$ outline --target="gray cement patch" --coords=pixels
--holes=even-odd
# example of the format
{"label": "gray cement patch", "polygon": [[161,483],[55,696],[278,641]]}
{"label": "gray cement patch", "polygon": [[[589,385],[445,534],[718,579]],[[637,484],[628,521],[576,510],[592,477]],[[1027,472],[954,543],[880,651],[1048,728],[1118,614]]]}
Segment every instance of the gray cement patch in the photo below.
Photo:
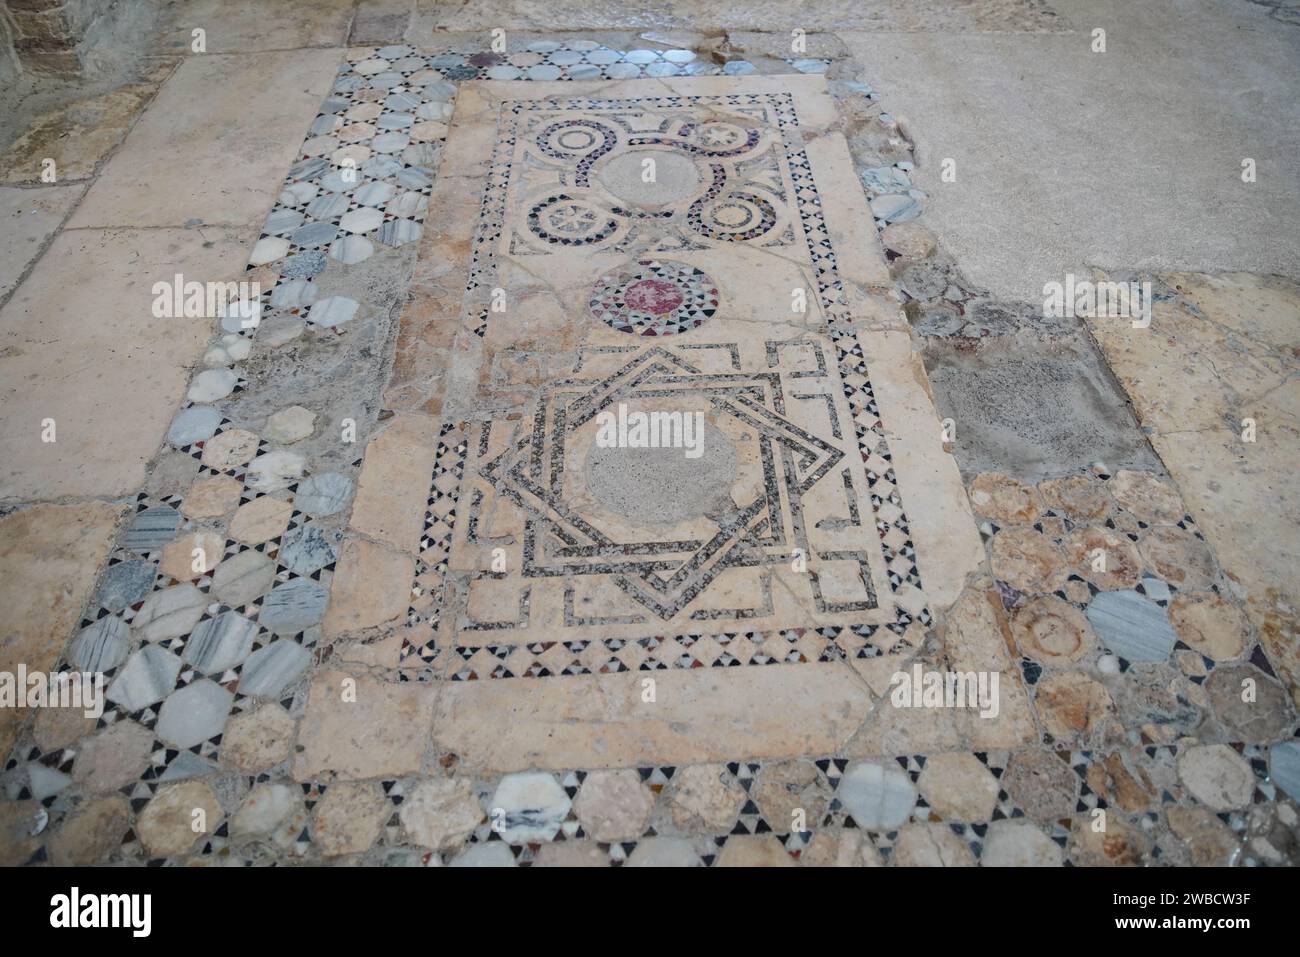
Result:
{"label": "gray cement patch", "polygon": [[729,438],[711,424],[705,423],[700,454],[692,459],[683,448],[631,448],[590,446],[586,462],[587,488],[600,503],[614,512],[636,522],[671,524],[708,514],[725,513],[733,509],[728,490],[736,477],[737,459],[735,446]]}
{"label": "gray cement patch", "polygon": [[1125,397],[1090,344],[1083,340],[1004,337],[981,339],[929,339],[923,355],[941,417],[953,419],[955,436],[954,451],[964,477],[991,470],[1029,482],[1070,473],[1100,460],[1111,470],[1122,468],[1161,469],[1159,462],[1136,424]]}
{"label": "gray cement patch", "polygon": [[[396,333],[396,317],[409,283],[415,254],[415,243],[399,249],[383,247],[363,263],[350,266],[335,262],[315,279],[317,302],[333,295],[355,297],[362,306],[354,318],[335,328],[323,328],[309,323],[302,336],[281,347],[267,348],[256,336],[253,354],[240,365],[250,387],[228,400],[227,414],[240,421],[261,422],[277,411],[297,404],[317,413],[315,436],[294,444],[291,449],[322,462],[319,468],[344,468],[360,455],[381,406],[381,394]],[[356,423],[355,443],[339,442],[345,418]],[[267,323],[291,314],[277,309],[263,314]],[[305,316],[308,308],[296,310]]]}

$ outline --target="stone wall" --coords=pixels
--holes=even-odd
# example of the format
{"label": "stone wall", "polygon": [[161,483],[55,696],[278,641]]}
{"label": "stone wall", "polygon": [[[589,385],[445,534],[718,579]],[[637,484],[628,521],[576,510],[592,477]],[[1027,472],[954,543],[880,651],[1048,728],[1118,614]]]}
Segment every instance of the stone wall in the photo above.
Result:
{"label": "stone wall", "polygon": [[0,75],[11,75],[19,71],[64,76],[106,72],[133,58],[142,47],[157,13],[152,0],[0,0]]}

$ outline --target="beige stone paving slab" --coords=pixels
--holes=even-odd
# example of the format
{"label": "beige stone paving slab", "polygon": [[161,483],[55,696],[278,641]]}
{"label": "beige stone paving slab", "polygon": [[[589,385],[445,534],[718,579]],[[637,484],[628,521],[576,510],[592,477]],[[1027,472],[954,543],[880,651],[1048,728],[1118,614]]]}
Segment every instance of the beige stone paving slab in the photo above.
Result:
{"label": "beige stone paving slab", "polygon": [[383,682],[368,676],[355,677],[343,671],[323,670],[314,675],[301,728],[292,772],[297,780],[313,780],[332,773],[344,778],[396,777],[419,771],[427,747],[436,696],[440,689],[428,684]]}
{"label": "beige stone paving slab", "polygon": [[83,184],[28,189],[0,188],[0,302],[15,287],[28,267],[37,257],[85,190]]}
{"label": "beige stone paving slab", "polygon": [[872,708],[870,692],[847,666],[811,664],[805,666],[668,671],[539,680],[444,683],[435,706],[433,735],[436,746],[456,753],[469,764],[484,771],[515,771],[531,767],[588,768],[733,760],[736,756],[771,757],[838,753]]}
{"label": "beige stone paving slab", "polygon": [[368,445],[354,501],[350,524],[355,531],[410,554],[416,554],[421,528],[421,514],[426,503],[427,493],[422,487],[434,465],[437,442],[437,422],[426,416],[404,415],[396,418]]}
{"label": "beige stone paving slab", "polygon": [[[587,767],[837,752],[870,716],[880,654],[903,662],[923,638],[931,612],[951,604],[984,556],[956,466],[945,449],[924,372],[903,329],[876,233],[822,77],[749,77],[566,83],[472,83],[461,87],[386,396],[400,408],[441,415],[437,442],[397,419],[366,454],[352,527],[368,540],[339,562],[327,633],[379,629],[339,651],[340,660],[405,669],[425,663],[441,681],[434,742],[473,766],[512,770],[534,765]],[[700,470],[644,482],[641,466],[604,456],[590,412],[617,396],[647,409],[700,411],[709,443]],[[394,557],[370,538],[407,550],[418,533],[418,564],[405,623],[392,624],[398,584],[376,568]],[[665,297],[638,319],[620,305],[623,296]],[[426,497],[429,505],[422,534],[411,520]],[[368,591],[392,593],[379,616]],[[374,583],[340,593],[339,580]],[[419,496],[406,489],[423,472]]]}
{"label": "beige stone paving slab", "polygon": [[[61,233],[0,313],[0,400],[6,412],[0,422],[0,498],[20,501],[47,500],[67,496],[119,496],[135,492],[145,480],[145,465],[154,454],[185,391],[188,369],[211,334],[212,320],[153,317],[151,284],[180,272],[196,279],[220,281],[239,277],[257,228],[240,229],[78,230]],[[54,419],[55,442],[42,442],[42,422]]]}
{"label": "beige stone paving slab", "polygon": [[[1124,320],[1094,319],[1088,325],[1134,405],[1141,423],[1151,431],[1151,443],[1178,484],[1185,501],[1228,576],[1241,593],[1267,652],[1300,701],[1300,644],[1296,636],[1296,609],[1300,607],[1300,499],[1295,477],[1300,470],[1300,367],[1294,350],[1300,323],[1300,287],[1286,281],[1240,274],[1216,276],[1182,273],[1161,277],[1184,298],[1156,302],[1150,329],[1134,329]],[[1243,419],[1255,420],[1255,442],[1242,441]]]}
{"label": "beige stone paving slab", "polygon": [[[49,672],[54,666],[94,586],[97,571],[106,556],[124,507],[103,502],[64,506],[43,505],[20,509],[0,519],[0,671],[13,674],[21,663],[31,672]],[[0,753],[7,754],[15,742],[19,728],[28,715],[25,709],[0,708]]]}
{"label": "beige stone paving slab", "polygon": [[127,226],[180,226],[191,220],[221,224],[260,224],[276,195],[285,169],[291,164],[323,97],[329,91],[341,54],[338,50],[308,50],[243,56],[208,55],[186,59],[161,90],[87,194],[69,224],[69,228]]}
{"label": "beige stone paving slab", "polygon": [[338,47],[345,43],[354,5],[353,0],[315,0],[307,4],[286,0],[184,0],[171,6],[169,26],[160,32],[155,42],[156,50],[163,53],[190,55],[194,29],[204,29],[207,54],[246,53],[295,49],[305,47]]}

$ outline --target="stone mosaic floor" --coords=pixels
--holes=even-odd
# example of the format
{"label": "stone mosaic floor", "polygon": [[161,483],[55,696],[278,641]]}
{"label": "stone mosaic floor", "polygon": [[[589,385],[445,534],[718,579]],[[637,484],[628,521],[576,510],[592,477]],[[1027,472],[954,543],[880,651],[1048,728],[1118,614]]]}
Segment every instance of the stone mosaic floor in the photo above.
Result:
{"label": "stone mosaic floor", "polygon": [[[890,264],[926,260],[905,140],[870,89],[824,57],[789,61],[778,76],[676,50],[615,50],[593,41],[543,41],[505,55],[423,51],[404,45],[349,49],[251,251],[246,277],[263,283],[255,329],[235,310],[221,321],[60,663],[108,674],[110,707],[98,721],[45,710],[26,726],[0,771],[0,859],[5,863],[215,864],[299,861],[477,865],[1286,864],[1299,854],[1300,745],[1291,695],[1175,484],[1158,473],[1098,468],[1029,485],[987,472],[964,486],[943,435]],[[623,402],[634,410],[691,409],[706,422],[702,457],[620,459],[595,441],[596,414]],[[891,705],[890,677],[916,666],[1000,674],[999,715]],[[844,117],[861,117],[900,149],[894,167],[862,169]]]}

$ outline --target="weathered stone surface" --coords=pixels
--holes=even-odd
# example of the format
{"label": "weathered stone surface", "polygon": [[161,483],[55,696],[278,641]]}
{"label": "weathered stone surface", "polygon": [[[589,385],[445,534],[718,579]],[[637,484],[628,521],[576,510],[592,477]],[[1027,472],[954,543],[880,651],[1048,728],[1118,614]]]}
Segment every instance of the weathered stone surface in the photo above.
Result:
{"label": "weathered stone surface", "polygon": [[324,585],[307,578],[294,578],[274,586],[263,600],[258,619],[259,625],[278,635],[291,636],[299,634],[320,623],[325,613],[329,592]]}
{"label": "weathered stone surface", "polygon": [[1084,614],[1073,606],[1053,596],[1046,596],[1032,601],[1015,609],[1011,619],[1011,627],[1017,647],[1021,653],[1043,664],[1066,667],[1079,661],[1096,646],[1095,635]]}
{"label": "weathered stone surface", "polygon": [[1078,523],[1100,520],[1109,515],[1112,506],[1103,484],[1093,477],[1081,475],[1048,480],[1038,484],[1038,492],[1047,506],[1062,513]]}
{"label": "weathered stone surface", "polygon": [[810,762],[794,760],[768,763],[764,768],[755,786],[751,786],[751,794],[768,823],[778,831],[795,830],[812,830],[824,815],[828,806],[829,795],[822,785],[815,767]]}
{"label": "weathered stone surface", "polygon": [[246,544],[255,545],[279,537],[286,529],[293,511],[293,505],[289,502],[269,495],[259,497],[241,506],[231,521],[229,529],[230,538]]}
{"label": "weathered stone surface", "polygon": [[1205,590],[1215,583],[1216,575],[1213,562],[1206,544],[1191,533],[1180,528],[1170,526],[1149,529],[1139,543],[1139,551],[1149,567],[1164,580],[1184,590]]}
{"label": "weathered stone surface", "polygon": [[250,549],[233,556],[222,563],[214,573],[211,586],[212,594],[222,602],[234,608],[242,608],[268,591],[275,579],[275,563],[260,552]]}
{"label": "weathered stone surface", "polygon": [[313,780],[331,771],[343,778],[394,777],[417,772],[429,738],[435,691],[426,684],[382,682],[370,677],[353,677],[339,671],[323,670],[314,675],[299,735],[300,750],[294,758],[293,773],[298,780]]}
{"label": "weathered stone surface", "polygon": [[140,814],[137,823],[138,835],[152,858],[177,856],[188,851],[197,843],[213,834],[224,818],[224,811],[210,787],[200,781],[188,781],[162,787]]}
{"label": "weathered stone surface", "polygon": [[773,835],[733,835],[726,843],[714,864],[715,867],[792,867],[796,865],[781,843]]}
{"label": "weathered stone surface", "polygon": [[1034,488],[1007,476],[991,473],[982,473],[972,481],[969,490],[972,507],[976,514],[989,518],[1003,525],[1027,524],[1033,522],[1044,508]]}
{"label": "weathered stone surface", "polygon": [[1042,593],[1054,591],[1061,586],[1067,576],[1067,565],[1061,550],[1046,536],[1032,528],[1018,528],[1005,529],[994,536],[990,549],[991,568],[995,576],[1018,590],[1030,593]]}
{"label": "weathered stone surface", "polygon": [[985,839],[980,865],[987,867],[1054,867],[1063,865],[1063,850],[1045,834],[1032,824],[1008,820],[991,823]]}
{"label": "weathered stone surface", "polygon": [[915,806],[917,791],[906,773],[896,765],[888,765],[869,762],[858,762],[848,768],[841,779],[836,793],[841,803],[853,817],[858,826],[867,830],[885,830],[895,828],[906,820]]}
{"label": "weathered stone surface", "polygon": [[1093,829],[1094,818],[1089,815],[1080,815],[1074,819],[1068,851],[1070,857],[1079,866],[1141,866],[1149,849],[1149,840],[1140,832],[1121,821],[1118,815],[1111,813],[1106,816],[1105,831]]}
{"label": "weathered stone surface", "polygon": [[452,848],[464,841],[485,816],[468,780],[459,778],[435,779],[422,780],[408,795],[399,809],[399,815],[403,825],[413,841],[422,846],[434,849]]}
{"label": "weathered stone surface", "polygon": [[1110,803],[1129,813],[1136,813],[1149,807],[1158,796],[1155,786],[1135,755],[1112,752],[1096,758],[1086,770],[1086,781],[1092,790]]}
{"label": "weathered stone surface", "polygon": [[1205,808],[1173,806],[1166,809],[1166,816],[1171,830],[1187,847],[1191,855],[1191,864],[1204,867],[1229,867],[1235,864],[1240,852],[1240,843],[1234,834],[1212,811]]}
{"label": "weathered stone surface", "polygon": [[43,824],[44,809],[35,801],[8,801],[0,802],[0,866],[17,867],[27,863],[40,846],[37,836]]}
{"label": "weathered stone surface", "polygon": [[130,639],[130,630],[124,620],[115,616],[106,616],[87,626],[78,633],[69,647],[66,657],[74,667],[87,672],[104,672],[116,667],[125,659]]}
{"label": "weathered stone surface", "polygon": [[1237,752],[1227,745],[1202,745],[1191,747],[1179,754],[1178,763],[1179,777],[1197,800],[1214,810],[1230,810],[1248,805],[1254,792],[1255,778],[1250,766]]}
{"label": "weathered stone surface", "polygon": [[327,637],[383,626],[404,617],[410,602],[410,583],[414,576],[414,560],[408,556],[365,540],[349,539],[341,544],[324,624]]}
{"label": "weathered stone surface", "polygon": [[99,799],[86,804],[67,820],[49,844],[51,863],[58,867],[86,866],[103,862],[106,857],[119,847],[130,825],[130,808],[126,800],[119,795]]}
{"label": "weathered stone surface", "polygon": [[883,867],[883,862],[870,837],[859,830],[844,828],[836,836],[823,830],[813,834],[812,840],[800,855],[800,862],[803,866],[820,867]]}
{"label": "weathered stone surface", "polygon": [[1090,582],[1103,591],[1131,588],[1140,580],[1141,564],[1137,550],[1125,535],[1101,525],[1075,530],[1064,545],[1071,571]]}
{"label": "weathered stone surface", "polygon": [[110,565],[104,572],[95,600],[113,612],[121,611],[141,601],[147,596],[156,578],[158,568],[151,562],[136,559],[124,561]]}
{"label": "weathered stone surface", "polygon": [[263,492],[269,492],[285,488],[297,482],[303,477],[306,463],[302,455],[284,450],[275,450],[261,455],[251,461],[248,465],[245,481],[251,489]]}
{"label": "weathered stone surface", "polygon": [[402,552],[415,553],[421,531],[425,492],[437,445],[436,422],[424,416],[399,416],[369,444],[358,484],[351,517],[352,528],[377,541],[385,543]]}
{"label": "weathered stone surface", "polygon": [[220,754],[223,762],[245,772],[254,773],[266,770],[289,758],[296,723],[283,708],[273,704],[266,704],[252,711],[242,713],[231,718],[223,735]]}
{"label": "weathered stone surface", "polygon": [[340,782],[329,787],[316,809],[312,830],[313,842],[325,856],[330,857],[363,852],[373,845],[392,812],[392,805],[379,785],[373,782]]}
{"label": "weathered stone surface", "polygon": [[609,856],[596,841],[568,841],[543,845],[539,850],[533,862],[533,867],[609,867],[611,864]]}
{"label": "weathered stone surface", "polygon": [[72,773],[74,781],[88,793],[110,791],[135,783],[148,768],[153,746],[153,733],[131,720],[119,720],[107,728],[84,741],[78,749]]}
{"label": "weathered stone surface", "polygon": [[1294,741],[1276,743],[1269,750],[1269,775],[1293,800],[1300,801],[1300,744]]}
{"label": "weathered stone surface", "polygon": [[181,749],[189,748],[222,734],[234,699],[233,694],[209,679],[200,679],[172,693],[162,705],[155,731],[160,739]]}
{"label": "weathered stone surface", "polygon": [[936,246],[936,239],[933,233],[918,222],[914,220],[889,224],[882,232],[881,240],[885,248],[892,250],[909,259],[924,259],[932,253]]}
{"label": "weathered stone surface", "polygon": [[219,518],[234,510],[239,504],[243,484],[232,477],[222,475],[200,479],[190,486],[181,504],[181,512],[189,519]]}
{"label": "weathered stone surface", "polygon": [[1183,503],[1176,489],[1150,472],[1120,470],[1110,480],[1107,487],[1121,507],[1125,508],[1141,521],[1148,524],[1167,525],[1175,524],[1184,517]]}
{"label": "weathered stone surface", "polygon": [[683,839],[670,837],[653,837],[640,842],[624,866],[631,867],[703,867],[703,862],[689,841]]}
{"label": "weathered stone surface", "polygon": [[234,469],[249,462],[257,450],[259,438],[256,434],[244,429],[227,429],[204,443],[201,459],[202,464],[210,468],[219,470]]}
{"label": "weathered stone surface", "polygon": [[1152,741],[1171,742],[1192,733],[1203,718],[1203,706],[1194,686],[1180,670],[1163,663],[1136,663],[1117,678],[1107,681],[1115,699],[1118,714],[1123,727],[1138,729]]}
{"label": "weathered stone surface", "polygon": [[205,674],[218,674],[236,666],[247,657],[259,628],[253,621],[235,612],[228,611],[203,621],[194,629],[186,643],[182,658]]}
{"label": "weathered stone surface", "polygon": [[1038,684],[1035,697],[1035,705],[1044,727],[1058,742],[1086,742],[1113,717],[1113,702],[1104,685],[1078,672],[1048,676]]}
{"label": "weathered stone surface", "polygon": [[64,708],[48,708],[39,710],[32,728],[33,737],[38,747],[47,752],[66,747],[86,738],[94,731],[97,721],[95,717],[86,717],[83,710]]}
{"label": "weathered stone surface", "polygon": [[1225,661],[1237,658],[1245,651],[1250,635],[1249,623],[1241,609],[1214,593],[1191,593],[1177,595],[1169,606],[1169,614],[1172,624],[1180,639],[1194,649],[1217,661]]}
{"label": "weathered stone surface", "polygon": [[1079,782],[1072,769],[1055,751],[1023,751],[1011,756],[1001,781],[1012,799],[1030,818],[1039,823],[1047,823],[1064,819],[1073,814]]}
{"label": "weathered stone surface", "polygon": [[517,865],[513,854],[508,846],[500,842],[491,842],[472,845],[451,862],[449,866],[454,867],[513,867]]}
{"label": "weathered stone surface", "polygon": [[745,798],[744,793],[729,772],[722,765],[695,765],[679,769],[674,777],[671,801],[673,819],[679,828],[686,829],[702,825],[712,830],[724,830],[732,824]]}
{"label": "weathered stone surface", "polygon": [[915,822],[903,826],[895,840],[893,858],[896,865],[907,867],[975,867],[976,860],[970,847],[945,824]]}
{"label": "weathered stone surface", "polygon": [[[96,571],[104,559],[123,509],[97,502],[71,506],[32,505],[0,518],[0,669],[13,674],[21,662],[31,671],[50,671],[53,667],[95,585]],[[20,709],[0,709],[0,753],[7,754],[17,738],[17,727],[26,715]]]}
{"label": "weathered stone surface", "polygon": [[1287,732],[1294,719],[1294,708],[1284,688],[1252,664],[1221,665],[1212,671],[1205,684],[1215,714],[1234,741],[1263,744],[1276,740]]}
{"label": "weathered stone surface", "polygon": [[934,811],[947,820],[961,822],[989,821],[996,805],[999,788],[998,783],[986,765],[971,754],[954,753],[930,756],[916,784],[921,794]]}
{"label": "weathered stone surface", "polygon": [[281,696],[307,669],[311,662],[311,652],[293,640],[282,639],[268,643],[250,655],[244,665],[239,684],[239,692],[253,697],[274,698]]}
{"label": "weathered stone surface", "polygon": [[264,841],[269,840],[284,848],[293,844],[307,821],[300,790],[282,782],[263,782],[254,788],[231,817],[230,834],[237,841],[257,840]]}
{"label": "weathered stone surface", "polygon": [[616,771],[593,771],[586,778],[574,804],[574,810],[586,833],[598,841],[608,842],[632,839],[641,836],[654,803],[654,795],[642,784],[639,773],[630,769]]}
{"label": "weathered stone surface", "polygon": [[1086,615],[1096,634],[1107,649],[1130,661],[1141,662],[1161,662],[1167,659],[1177,639],[1164,609],[1134,590],[1098,593],[1088,605]]}
{"label": "weathered stone surface", "polygon": [[295,405],[275,413],[269,417],[263,432],[264,438],[269,442],[280,444],[290,444],[309,437],[313,433],[316,414],[309,409]]}
{"label": "weathered stone surface", "polygon": [[[210,227],[204,235],[180,227],[183,219],[164,229],[64,229],[0,313],[0,323],[6,331],[6,351],[0,358],[0,372],[6,416],[0,423],[0,487],[18,500],[39,500],[69,496],[117,499],[134,495],[145,483],[147,465],[156,453],[186,389],[190,368],[209,336],[209,323],[157,315],[149,307],[148,282],[141,292],[141,263],[147,263],[152,277],[202,276],[215,280],[235,279],[247,259],[245,240],[255,233],[255,225]],[[33,441],[35,427],[48,417],[57,423],[57,442]],[[110,325],[85,321],[91,315],[115,315]],[[76,263],[76,282],[69,282],[68,263]]]}
{"label": "weathered stone surface", "polygon": [[572,802],[551,774],[543,772],[524,772],[506,775],[502,778],[492,796],[488,813],[492,819],[494,827],[504,840],[511,843],[541,842],[553,840],[572,807]]}
{"label": "weathered stone surface", "polygon": [[183,635],[191,631],[200,619],[208,601],[201,591],[188,581],[152,592],[132,621],[132,630],[145,641],[157,641]]}
{"label": "weathered stone surface", "polygon": [[107,689],[106,696],[109,701],[120,705],[128,712],[134,712],[162,700],[173,690],[182,662],[177,656],[158,645],[145,645],[130,656]]}

